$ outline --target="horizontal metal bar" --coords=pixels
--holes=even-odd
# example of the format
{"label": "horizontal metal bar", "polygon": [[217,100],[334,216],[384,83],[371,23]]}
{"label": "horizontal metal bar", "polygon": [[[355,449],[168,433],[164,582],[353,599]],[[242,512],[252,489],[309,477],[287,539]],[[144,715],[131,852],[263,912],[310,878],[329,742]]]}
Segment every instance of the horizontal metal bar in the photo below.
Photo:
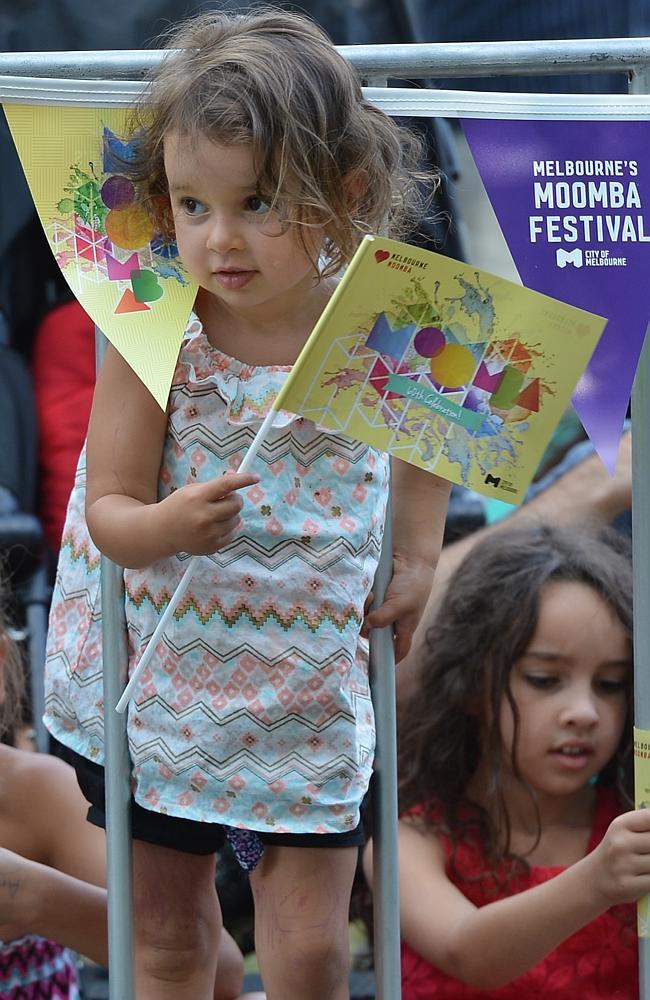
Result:
{"label": "horizontal metal bar", "polygon": [[[360,45],[340,46],[339,51],[348,58],[363,76],[381,76],[395,79],[428,78],[481,77],[499,75],[548,75],[558,73],[590,73],[637,72],[650,65],[650,38],[603,39]],[[0,75],[89,79],[140,79],[159,62],[167,50],[91,51],[0,53]]]}
{"label": "horizontal metal bar", "polygon": [[650,37],[635,39],[568,40],[442,43],[430,44],[358,45],[342,47],[341,51],[350,59],[362,75],[381,74],[394,78],[425,77],[435,78],[474,77],[498,75],[551,75],[559,72],[574,73],[603,73],[635,71],[641,65],[650,65]]}

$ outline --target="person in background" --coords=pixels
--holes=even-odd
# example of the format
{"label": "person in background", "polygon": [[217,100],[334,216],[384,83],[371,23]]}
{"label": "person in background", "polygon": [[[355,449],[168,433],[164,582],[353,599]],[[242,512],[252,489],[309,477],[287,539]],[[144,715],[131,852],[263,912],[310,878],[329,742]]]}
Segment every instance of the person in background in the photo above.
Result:
{"label": "person in background", "polygon": [[[101,830],[85,821],[89,805],[80,792],[73,768],[54,756],[12,747],[23,691],[23,662],[4,609],[10,595],[6,582],[0,577],[0,996],[5,1000],[20,1000],[31,995],[47,1000],[78,1000],[80,993],[75,952],[104,966],[108,966],[105,837]],[[235,1000],[240,997],[243,978],[243,959],[234,939],[225,931],[221,940],[213,1000]],[[263,994],[248,994],[240,1000],[263,1000]]]}
{"label": "person in background", "polygon": [[595,528],[613,525],[629,537],[632,496],[631,433],[628,429],[622,438],[614,475],[610,476],[588,441],[577,444],[554,469],[529,492],[530,500],[519,507],[513,508],[507,518],[483,526],[444,546],[439,559],[427,606],[417,629],[409,652],[398,665],[396,679],[398,705],[400,712],[416,690],[427,631],[435,617],[453,573],[476,545],[495,534],[509,531],[523,524],[547,522],[560,525],[590,525]]}
{"label": "person in background", "polygon": [[[619,533],[524,522],[490,535],[473,547],[450,580],[427,638],[418,687],[404,711],[398,741],[400,799],[399,848],[403,999],[410,1000],[546,997],[550,1000],[635,1000],[638,996],[635,902],[650,890],[650,812],[629,810],[632,785],[632,580],[630,547]],[[368,879],[373,879],[370,847],[364,858]]]}

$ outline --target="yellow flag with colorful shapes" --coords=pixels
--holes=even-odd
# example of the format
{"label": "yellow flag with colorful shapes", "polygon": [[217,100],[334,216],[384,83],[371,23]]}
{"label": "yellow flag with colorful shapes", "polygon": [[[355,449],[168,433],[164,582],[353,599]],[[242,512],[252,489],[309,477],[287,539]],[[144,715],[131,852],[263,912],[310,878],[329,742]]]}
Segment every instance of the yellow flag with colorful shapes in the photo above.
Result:
{"label": "yellow flag with colorful shapes", "polygon": [[400,242],[371,236],[365,238],[300,355],[274,405],[300,414],[340,433],[365,442],[453,482],[512,504],[522,500],[540,459],[605,326],[605,319],[442,255]]}
{"label": "yellow flag with colorful shapes", "polygon": [[53,254],[69,286],[87,313],[144,382],[161,407],[165,408],[182,336],[198,290],[180,262],[176,245],[157,233],[147,212],[137,202],[133,183],[123,169],[133,155],[135,138],[127,139],[127,111],[123,109],[6,104],[4,109],[38,213]]}
{"label": "yellow flag with colorful shapes", "polygon": [[[634,763],[635,785],[635,808],[640,809],[650,808],[650,731],[634,726]],[[650,897],[644,896],[637,902],[637,920],[638,936],[642,938],[650,938]]]}

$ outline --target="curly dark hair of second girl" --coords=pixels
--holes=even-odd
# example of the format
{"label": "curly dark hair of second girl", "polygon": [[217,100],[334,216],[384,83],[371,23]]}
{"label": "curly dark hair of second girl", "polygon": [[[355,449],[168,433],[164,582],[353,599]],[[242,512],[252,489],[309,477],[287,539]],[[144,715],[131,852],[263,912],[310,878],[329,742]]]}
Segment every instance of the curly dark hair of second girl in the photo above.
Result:
{"label": "curly dark hair of second girl", "polygon": [[152,85],[132,123],[138,139],[133,161],[124,165],[161,233],[173,238],[163,157],[165,135],[179,134],[189,157],[196,137],[205,136],[224,144],[251,143],[257,171],[259,194],[291,225],[296,225],[307,249],[312,229],[324,230],[326,266],[320,271],[324,277],[335,273],[350,260],[363,234],[373,233],[401,238],[410,235],[423,218],[436,182],[435,174],[420,169],[424,151],[420,137],[405,129],[364,99],[354,67],[337,51],[324,31],[307,17],[274,8],[257,8],[246,14],[209,11],[175,26],[161,41],[170,51],[152,75]]}
{"label": "curly dark hair of second girl", "polygon": [[[580,582],[592,588],[620,620],[629,637],[632,660],[632,577],[631,552],[626,538],[612,529],[597,532],[573,526],[564,528],[534,522],[495,532],[473,548],[452,578],[427,638],[415,692],[405,710],[398,740],[401,812],[421,805],[423,822],[439,827],[456,844],[470,825],[478,825],[490,862],[494,865],[510,855],[510,826],[502,788],[502,744],[499,726],[500,707],[504,697],[509,700],[515,723],[512,770],[524,784],[516,765],[518,714],[510,689],[511,667],[527,648],[536,628],[542,588],[550,581]],[[632,780],[632,675],[629,671],[628,718],[616,755],[597,780],[617,787],[623,801],[630,801]],[[488,800],[495,805],[491,816],[465,799],[465,789],[481,758],[488,760],[489,774]],[[525,784],[534,803],[535,791]],[[442,820],[431,819],[432,809]]]}

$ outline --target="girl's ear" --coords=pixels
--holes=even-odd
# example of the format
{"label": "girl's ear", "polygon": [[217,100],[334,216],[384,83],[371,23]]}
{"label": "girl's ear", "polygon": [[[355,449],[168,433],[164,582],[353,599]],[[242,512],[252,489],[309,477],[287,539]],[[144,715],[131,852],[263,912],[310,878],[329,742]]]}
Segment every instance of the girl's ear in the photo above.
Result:
{"label": "girl's ear", "polygon": [[366,193],[368,185],[368,179],[366,171],[355,171],[346,175],[343,180],[343,185],[347,196],[348,208],[351,212],[362,201]]}
{"label": "girl's ear", "polygon": [[157,228],[165,238],[171,241],[175,240],[175,230],[173,213],[169,195],[162,195],[157,195],[151,199],[150,214]]}

